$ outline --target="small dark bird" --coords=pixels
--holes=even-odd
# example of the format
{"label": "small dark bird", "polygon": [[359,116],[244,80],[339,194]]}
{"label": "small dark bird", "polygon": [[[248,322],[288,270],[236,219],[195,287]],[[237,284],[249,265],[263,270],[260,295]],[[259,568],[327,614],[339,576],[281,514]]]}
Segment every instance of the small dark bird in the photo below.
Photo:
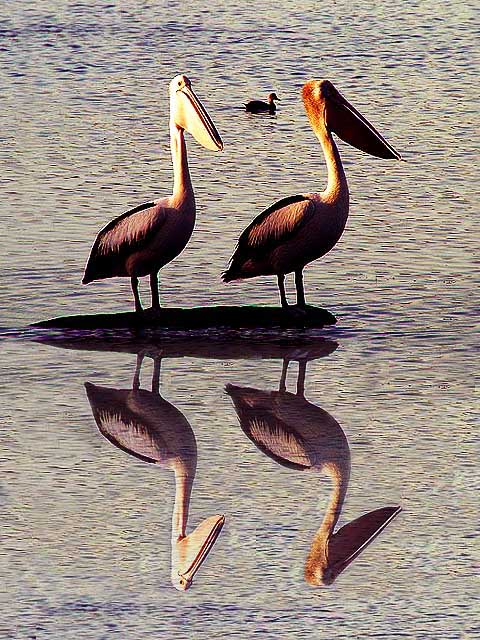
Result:
{"label": "small dark bird", "polygon": [[271,114],[274,114],[276,110],[275,100],[280,100],[275,93],[270,93],[268,97],[268,103],[260,100],[253,100],[245,104],[245,110],[250,113],[263,113],[267,112]]}

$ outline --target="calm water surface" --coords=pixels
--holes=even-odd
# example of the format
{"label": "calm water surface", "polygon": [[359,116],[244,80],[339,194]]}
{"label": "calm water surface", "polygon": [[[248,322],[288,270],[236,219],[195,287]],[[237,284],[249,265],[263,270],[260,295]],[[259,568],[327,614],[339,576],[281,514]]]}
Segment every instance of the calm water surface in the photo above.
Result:
{"label": "calm water surface", "polygon": [[[474,325],[478,271],[472,261],[478,233],[474,127],[476,100],[474,2],[252,3],[241,7],[220,2],[210,11],[201,3],[93,2],[4,3],[0,8],[0,160],[2,285],[0,289],[2,355],[0,503],[2,507],[0,638],[186,638],[478,638],[479,599],[474,566],[478,527],[478,442],[474,388]],[[406,163],[377,160],[339,143],[351,191],[351,214],[343,238],[331,253],[305,270],[308,301],[334,312],[339,324],[326,330],[279,337],[266,334],[223,337],[211,335],[112,340],[104,336],[66,343],[60,335],[24,329],[33,321],[60,315],[128,310],[132,303],[128,281],[120,279],[80,285],[84,265],[96,233],[107,221],[139,203],[169,193],[172,179],[169,151],[167,83],[178,72],[188,73],[224,140],[225,152],[213,155],[188,139],[189,158],[198,204],[197,228],[186,250],[160,273],[164,305],[275,304],[278,295],[272,277],[226,286],[219,280],[240,232],[256,214],[282,196],[324,188],[324,161],[299,99],[300,88],[309,77],[330,79],[404,156]],[[196,465],[186,533],[210,515],[224,514],[227,522],[187,592],[176,591],[170,582],[172,514],[176,489],[173,470],[129,455],[101,433],[85,388],[86,383],[117,391],[102,414],[110,429],[131,414],[130,449],[157,445],[158,456],[172,444],[167,434],[159,445],[158,425],[194,434]],[[361,543],[357,518],[387,506],[403,509],[330,585],[313,588],[304,579],[304,566],[315,535],[329,509],[334,481],[315,463],[327,449],[352,467],[337,529],[348,524],[335,547],[340,556]],[[276,117],[250,117],[241,110],[244,100],[265,96],[272,89],[282,98]],[[251,434],[225,389],[232,384],[251,396]],[[279,464],[278,458],[306,455],[312,455],[310,472]],[[309,449],[305,428],[318,429],[322,452]],[[145,354],[139,379],[144,393],[132,392],[139,354]],[[276,394],[289,362],[286,391]],[[161,364],[159,391],[150,384]],[[253,388],[264,404],[253,406]]]}

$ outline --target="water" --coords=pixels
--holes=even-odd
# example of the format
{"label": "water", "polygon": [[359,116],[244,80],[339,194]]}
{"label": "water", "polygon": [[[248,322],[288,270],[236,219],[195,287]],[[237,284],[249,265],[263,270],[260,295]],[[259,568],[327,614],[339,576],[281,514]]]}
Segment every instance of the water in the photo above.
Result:
{"label": "water", "polygon": [[[477,227],[474,122],[476,101],[474,3],[345,3],[248,3],[248,7],[219,3],[210,11],[200,3],[58,2],[5,3],[0,9],[2,284],[1,482],[2,528],[0,571],[3,581],[0,638],[86,638],[287,637],[474,638],[479,599],[474,579],[478,484],[473,325],[478,271],[473,262]],[[52,347],[49,334],[24,330],[31,322],[59,315],[127,310],[132,304],[128,281],[120,279],[81,286],[83,268],[96,232],[113,216],[171,189],[166,84],[177,72],[187,72],[222,136],[226,151],[213,155],[188,139],[189,158],[198,204],[197,228],[185,252],[161,271],[161,294],[164,305],[275,303],[278,295],[272,277],[225,286],[220,279],[239,234],[253,216],[281,196],[324,188],[325,174],[322,157],[299,100],[301,85],[310,77],[329,78],[404,156],[406,163],[380,161],[340,144],[351,192],[351,213],[344,236],[332,252],[306,270],[307,300],[335,313],[337,326],[304,335],[301,351],[287,344],[259,348],[276,337],[260,334],[239,346],[207,335],[184,338],[161,361],[160,394],[182,415],[196,436],[197,464],[186,532],[212,514],[226,514],[226,523],[189,591],[180,593],[171,586],[171,516],[175,491],[173,472],[125,454],[99,433],[85,390],[85,382],[114,389],[131,389],[139,350],[147,352],[141,370],[141,388],[150,389],[154,357],[162,354],[159,339],[120,348],[107,339]],[[295,394],[298,371],[306,363],[305,398],[333,418],[347,438],[352,471],[338,527],[378,508],[401,505],[401,512],[331,585],[313,589],[304,579],[305,559],[328,506],[332,484],[327,474],[286,469],[245,436],[225,387],[227,383],[271,393],[279,388],[284,358],[291,358],[286,387]],[[276,117],[250,117],[241,111],[242,102],[273,90],[282,98]],[[305,424],[305,405],[300,397],[289,414],[301,429]]]}

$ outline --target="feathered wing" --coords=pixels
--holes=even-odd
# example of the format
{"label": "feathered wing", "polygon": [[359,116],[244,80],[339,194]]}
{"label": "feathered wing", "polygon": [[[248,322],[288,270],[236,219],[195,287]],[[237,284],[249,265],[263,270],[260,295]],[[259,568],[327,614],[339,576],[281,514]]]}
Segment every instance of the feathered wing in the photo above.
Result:
{"label": "feathered wing", "polygon": [[244,387],[239,387],[228,383],[224,389],[231,398],[238,416],[241,428],[247,436],[260,451],[281,465],[293,469],[302,470],[310,468],[313,463],[304,444],[301,434],[297,432],[292,424],[288,424],[279,414],[278,402],[282,402],[280,394]]}
{"label": "feathered wing", "polygon": [[263,260],[267,253],[291,239],[314,214],[314,205],[311,199],[302,195],[295,195],[280,200],[257,216],[241,235],[227,271],[222,274],[223,280],[227,282],[248,275],[242,271],[247,261]]}
{"label": "feathered wing", "polygon": [[258,100],[253,100],[246,103],[244,103],[247,111],[264,110],[268,110],[269,108],[269,104],[265,102]]}
{"label": "feathered wing", "polygon": [[94,280],[118,276],[128,276],[125,264],[127,259],[136,252],[144,248],[149,236],[154,236],[165,223],[166,211],[160,204],[152,201],[143,204],[121,215],[110,222],[99,232],[91,250],[82,282],[86,284]]}
{"label": "feathered wing", "polygon": [[101,434],[115,446],[128,454],[145,462],[154,463],[161,461],[166,456],[167,448],[165,444],[160,438],[156,430],[129,407],[129,401],[132,395],[139,395],[142,399],[148,397],[151,392],[140,390],[133,391],[129,389],[116,389],[98,386],[86,381],[85,386],[88,399],[90,403],[95,421]]}

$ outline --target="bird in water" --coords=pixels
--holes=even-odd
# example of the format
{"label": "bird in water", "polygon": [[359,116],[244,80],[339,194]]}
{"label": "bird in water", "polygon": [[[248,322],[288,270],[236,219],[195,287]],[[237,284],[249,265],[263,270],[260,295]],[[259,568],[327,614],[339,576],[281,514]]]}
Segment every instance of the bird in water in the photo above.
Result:
{"label": "bird in water", "polygon": [[245,108],[246,112],[257,114],[267,112],[271,114],[275,113],[277,108],[275,102],[280,100],[276,94],[273,92],[268,95],[267,102],[259,100],[252,100],[245,104]]}
{"label": "bird in water", "polygon": [[94,243],[86,266],[83,285],[96,280],[114,277],[130,277],[135,303],[135,312],[143,311],[138,289],[138,277],[150,275],[152,310],[160,311],[158,285],[158,271],[182,252],[191,237],[194,228],[196,211],[194,193],[189,171],[184,131],[188,131],[202,146],[213,151],[223,150],[223,143],[213,123],[202,104],[193,91],[190,80],[184,75],[178,75],[169,84],[170,108],[170,142],[174,177],[173,194],[141,205],[130,210],[111,221],[100,231]]}
{"label": "bird in water", "polygon": [[331,478],[332,488],[329,502],[320,525],[314,536],[305,563],[304,573],[305,579],[311,586],[329,585],[344,571],[396,516],[402,509],[398,506],[381,507],[361,516],[335,531],[346,495],[350,477],[351,457],[348,441],[342,428],[332,415],[305,399],[304,392],[306,369],[306,360],[300,360],[296,394],[286,391],[286,376],[289,362],[285,359],[278,391],[268,391],[228,384],[225,388],[233,403],[243,431],[259,450],[279,464],[292,470],[325,474]]}
{"label": "bird in water", "polygon": [[225,519],[223,515],[214,515],[206,518],[187,536],[186,530],[190,500],[197,464],[197,449],[195,436],[190,425],[183,414],[160,395],[160,358],[155,357],[151,392],[140,388],[140,373],[144,356],[140,353],[137,357],[137,365],[131,389],[116,389],[85,382],[86,391],[96,423],[102,435],[114,445],[126,453],[141,460],[173,471],[175,475],[175,498],[171,528],[171,582],[176,589],[184,591],[192,585],[192,580],[214,545],[222,529]]}
{"label": "bird in water", "polygon": [[303,270],[307,264],[323,256],[333,248],[341,237],[347,220],[349,208],[349,192],[346,178],[338,150],[331,133],[336,133],[343,141],[373,156],[388,159],[402,159],[392,147],[360,113],[344,98],[331,82],[310,80],[303,87],[302,95],[305,109],[311,125],[322,147],[327,167],[328,180],[325,190],[320,193],[306,193],[281,199],[257,216],[241,235],[227,270],[222,275],[224,282],[276,274],[282,307],[288,309],[288,303],[285,291],[285,275],[294,271],[297,297],[297,308],[303,312],[307,307],[304,293]]}

